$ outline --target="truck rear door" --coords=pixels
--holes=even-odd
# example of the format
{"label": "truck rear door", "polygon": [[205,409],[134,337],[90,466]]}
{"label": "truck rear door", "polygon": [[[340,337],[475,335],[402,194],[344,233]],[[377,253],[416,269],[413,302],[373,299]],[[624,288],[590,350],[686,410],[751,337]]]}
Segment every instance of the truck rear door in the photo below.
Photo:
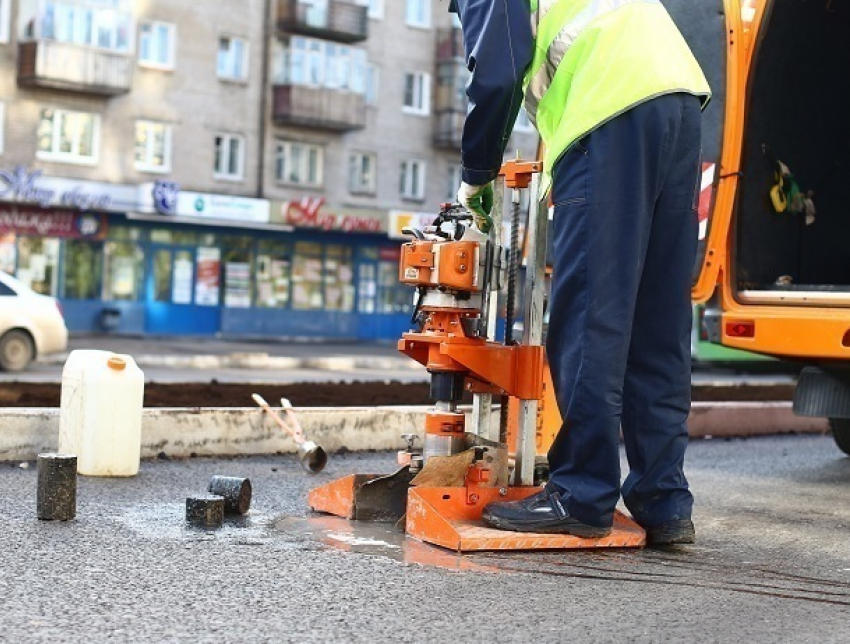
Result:
{"label": "truck rear door", "polygon": [[703,161],[699,200],[700,238],[697,260],[694,270],[693,300],[702,303],[712,295],[725,254],[740,160],[740,113],[742,105],[740,99],[740,76],[743,65],[741,11],[740,0],[662,0],[702,66],[713,92],[713,97],[703,116]]}

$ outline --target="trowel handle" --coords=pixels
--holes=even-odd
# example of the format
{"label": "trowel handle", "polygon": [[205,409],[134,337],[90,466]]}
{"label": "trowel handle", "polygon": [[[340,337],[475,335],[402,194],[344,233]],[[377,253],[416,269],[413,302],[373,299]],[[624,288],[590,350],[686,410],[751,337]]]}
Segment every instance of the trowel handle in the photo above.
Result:
{"label": "trowel handle", "polygon": [[255,393],[252,397],[256,404],[269,414],[277,423],[284,430],[292,437],[297,444],[302,444],[304,441],[303,432],[294,430],[278,415],[260,395]]}
{"label": "trowel handle", "polygon": [[293,425],[299,433],[303,436],[304,434],[303,429],[295,414],[292,406],[290,401],[286,398],[281,398],[281,405],[288,418]]}

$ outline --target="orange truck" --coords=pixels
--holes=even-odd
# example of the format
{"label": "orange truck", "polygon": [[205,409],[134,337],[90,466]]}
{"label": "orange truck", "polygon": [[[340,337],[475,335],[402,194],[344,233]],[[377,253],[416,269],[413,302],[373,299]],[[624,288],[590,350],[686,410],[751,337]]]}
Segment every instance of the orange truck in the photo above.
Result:
{"label": "orange truck", "polygon": [[850,3],[845,0],[664,0],[704,67],[715,93],[704,119],[704,159],[700,201],[701,241],[693,288],[693,301],[705,305],[705,324],[712,343],[799,362],[805,366],[798,381],[793,408],[798,414],[829,418],[837,446],[850,455],[850,171],[850,120],[847,113],[850,94]]}

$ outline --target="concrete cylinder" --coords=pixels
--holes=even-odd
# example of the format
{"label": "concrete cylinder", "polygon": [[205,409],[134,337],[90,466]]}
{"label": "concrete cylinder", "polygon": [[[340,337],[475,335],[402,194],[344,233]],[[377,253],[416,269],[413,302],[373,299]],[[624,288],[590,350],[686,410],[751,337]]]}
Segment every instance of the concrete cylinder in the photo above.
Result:
{"label": "concrete cylinder", "polygon": [[214,495],[222,496],[224,499],[224,510],[225,514],[233,514],[244,515],[249,511],[252,497],[252,487],[249,479],[244,478],[223,476],[216,475],[212,477],[208,488],[208,492]]}
{"label": "concrete cylinder", "polygon": [[53,453],[45,453],[38,456],[37,465],[38,477],[37,500],[37,515],[39,520],[53,520],[66,521],[76,518],[76,503],[77,457],[73,455],[69,455]]}
{"label": "concrete cylinder", "polygon": [[186,499],[186,521],[193,525],[201,527],[219,527],[223,524],[224,508],[224,497],[213,495],[208,496],[190,497]]}

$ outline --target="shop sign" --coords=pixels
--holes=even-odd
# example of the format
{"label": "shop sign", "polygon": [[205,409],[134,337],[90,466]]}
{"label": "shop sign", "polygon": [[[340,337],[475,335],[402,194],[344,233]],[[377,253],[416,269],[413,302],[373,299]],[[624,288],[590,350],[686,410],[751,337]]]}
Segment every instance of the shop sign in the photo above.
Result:
{"label": "shop sign", "polygon": [[45,237],[81,238],[98,239],[105,237],[107,229],[107,217],[102,214],[67,212],[45,211],[32,208],[20,208],[8,205],[0,204],[0,233],[10,232],[23,235],[35,235]]}
{"label": "shop sign", "polygon": [[222,220],[252,223],[270,223],[270,204],[267,200],[246,197],[192,192],[181,190],[177,182],[159,181],[152,184],[143,184],[140,189],[139,200],[139,210],[161,214],[217,220]]}
{"label": "shop sign", "polygon": [[177,214],[182,215],[215,219],[257,223],[268,223],[270,218],[270,203],[266,200],[234,196],[181,192],[177,201]]}
{"label": "shop sign", "polygon": [[29,170],[20,165],[12,170],[0,169],[0,199],[19,203],[35,205],[44,208],[58,207],[79,210],[114,211],[124,211],[132,208],[135,201],[135,187],[126,185],[117,185],[98,182],[51,177],[44,177],[42,170]]}
{"label": "shop sign", "polygon": [[402,232],[405,228],[422,229],[433,224],[437,216],[433,213],[410,212],[404,211],[390,211],[389,216],[389,224],[388,237],[398,239],[411,239],[411,237]]}
{"label": "shop sign", "polygon": [[339,212],[326,207],[326,202],[323,197],[305,196],[299,201],[284,201],[280,207],[280,215],[283,222],[296,227],[305,228],[319,228],[326,231],[363,232],[382,232],[384,228],[384,222],[382,218],[374,215]]}

